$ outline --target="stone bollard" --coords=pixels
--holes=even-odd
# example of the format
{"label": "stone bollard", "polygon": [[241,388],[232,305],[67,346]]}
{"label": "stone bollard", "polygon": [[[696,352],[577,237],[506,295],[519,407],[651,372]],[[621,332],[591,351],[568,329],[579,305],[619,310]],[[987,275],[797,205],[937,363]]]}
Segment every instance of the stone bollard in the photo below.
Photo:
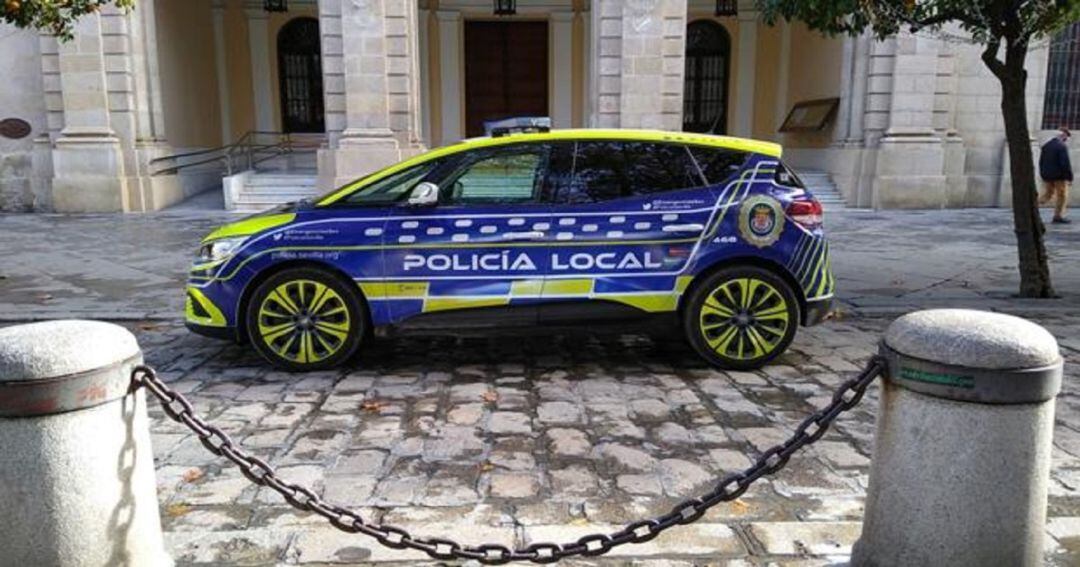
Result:
{"label": "stone bollard", "polygon": [[144,391],[130,392],[131,369],[143,360],[134,336],[121,326],[91,321],[56,321],[0,328],[0,548],[0,565],[25,567],[78,566],[171,566],[163,545]]}
{"label": "stone bollard", "polygon": [[880,350],[888,360],[888,371],[882,389],[862,534],[853,551],[852,566],[932,566],[1041,565],[1054,416],[1054,398],[1060,389],[1063,363],[1054,337],[1042,327],[1020,318],[996,313],[952,309],[915,312],[899,319],[888,327]]}

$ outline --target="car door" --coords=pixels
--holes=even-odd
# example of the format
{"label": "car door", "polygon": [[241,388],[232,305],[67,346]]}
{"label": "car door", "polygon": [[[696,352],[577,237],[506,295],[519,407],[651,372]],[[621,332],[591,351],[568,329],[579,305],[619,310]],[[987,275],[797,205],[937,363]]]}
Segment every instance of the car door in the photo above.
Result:
{"label": "car door", "polygon": [[540,320],[546,324],[558,324],[587,315],[591,319],[608,317],[621,318],[674,310],[680,293],[689,279],[682,275],[695,251],[715,204],[714,191],[708,187],[687,147],[679,144],[626,141],[587,140],[559,146],[552,161],[553,197],[549,272],[543,287]]}
{"label": "car door", "polygon": [[410,326],[425,327],[512,325],[532,325],[536,323],[536,305],[549,260],[542,247],[550,227],[550,210],[541,200],[543,174],[547,166],[550,149],[547,144],[533,143],[490,148],[468,152],[437,176],[440,193],[438,206],[421,208],[402,207],[386,224],[384,263],[387,294],[398,294],[402,300],[394,302],[393,320]]}

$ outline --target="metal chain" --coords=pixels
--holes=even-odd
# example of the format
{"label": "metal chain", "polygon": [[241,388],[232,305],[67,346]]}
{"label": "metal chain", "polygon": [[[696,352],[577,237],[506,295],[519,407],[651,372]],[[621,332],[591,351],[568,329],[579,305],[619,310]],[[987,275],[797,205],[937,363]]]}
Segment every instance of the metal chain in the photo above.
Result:
{"label": "metal chain", "polygon": [[599,556],[623,544],[648,542],[675,525],[692,523],[702,517],[706,511],[720,503],[734,500],[743,494],[759,478],[774,474],[783,468],[797,451],[821,438],[839,415],[858,405],[870,384],[885,371],[885,360],[875,355],[858,375],[846,381],[833,395],[832,402],[804,420],[789,439],[764,451],[752,466],[740,472],[727,475],[708,493],[682,502],[663,515],[629,524],[620,530],[609,534],[600,533],[589,535],[568,543],[537,543],[515,550],[500,544],[464,545],[449,539],[414,536],[403,529],[394,526],[368,523],[357,513],[344,507],[326,502],[313,490],[278,477],[274,468],[263,459],[249,454],[235,443],[225,432],[196,415],[190,402],[159,379],[153,369],[147,366],[136,367],[132,374],[133,386],[144,386],[162,403],[163,409],[170,418],[189,427],[208,450],[235,463],[247,478],[256,485],[269,487],[283,496],[288,503],[299,510],[317,513],[343,532],[369,535],[388,548],[419,550],[438,560],[474,560],[491,566],[517,561],[552,563],[571,556]]}

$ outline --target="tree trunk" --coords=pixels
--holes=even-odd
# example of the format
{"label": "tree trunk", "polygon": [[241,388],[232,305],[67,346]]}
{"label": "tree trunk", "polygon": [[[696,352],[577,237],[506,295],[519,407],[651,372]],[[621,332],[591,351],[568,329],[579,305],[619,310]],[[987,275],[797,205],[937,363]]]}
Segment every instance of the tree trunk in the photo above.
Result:
{"label": "tree trunk", "polygon": [[1014,226],[1017,239],[1020,277],[1019,295],[1023,297],[1044,298],[1054,297],[1043,237],[1045,230],[1038,208],[1034,164],[1027,119],[1026,98],[1026,86],[1027,74],[1024,68],[1027,51],[1027,44],[1008,42],[1004,65],[994,71],[1001,83],[1003,95],[1001,104],[1009,152]]}

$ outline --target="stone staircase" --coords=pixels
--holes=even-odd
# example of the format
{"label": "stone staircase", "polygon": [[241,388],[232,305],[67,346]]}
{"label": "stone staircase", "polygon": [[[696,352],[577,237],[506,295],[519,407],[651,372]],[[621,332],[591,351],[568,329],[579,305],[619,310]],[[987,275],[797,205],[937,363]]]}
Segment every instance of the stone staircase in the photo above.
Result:
{"label": "stone staircase", "polygon": [[822,205],[824,210],[841,210],[846,208],[846,203],[843,197],[839,192],[829,173],[820,171],[810,170],[799,170],[797,173],[799,177],[803,181],[807,188]]}
{"label": "stone staircase", "polygon": [[252,213],[265,210],[281,204],[316,196],[318,193],[315,173],[255,172],[248,171],[224,179],[225,209],[237,212]]}

